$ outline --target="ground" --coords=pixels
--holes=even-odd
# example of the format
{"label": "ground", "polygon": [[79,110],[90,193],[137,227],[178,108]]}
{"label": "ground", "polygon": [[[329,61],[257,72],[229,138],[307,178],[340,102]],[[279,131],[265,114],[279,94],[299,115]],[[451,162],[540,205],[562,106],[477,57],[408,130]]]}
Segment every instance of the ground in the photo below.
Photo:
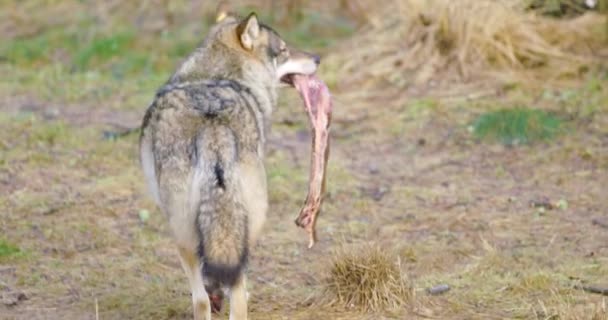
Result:
{"label": "ground", "polygon": [[[250,313],[251,319],[608,319],[607,297],[578,289],[578,285],[608,287],[608,204],[605,184],[608,178],[608,91],[606,71],[592,73],[567,89],[546,88],[525,90],[518,86],[487,91],[481,98],[464,95],[445,97],[422,90],[404,91],[399,99],[386,97],[359,98],[356,88],[335,89],[331,155],[328,170],[328,194],[318,225],[319,243],[307,250],[307,236],[293,222],[306,195],[310,137],[306,115],[295,93],[286,88],[274,116],[266,160],[271,204],[265,231],[252,253],[249,271]],[[123,59],[92,61],[105,67],[89,68],[85,56],[82,70],[67,68],[63,59],[26,63],[12,54],[32,54],[41,40],[15,41],[11,50],[4,48],[0,71],[4,76],[0,88],[0,319],[191,319],[190,290],[181,269],[163,216],[154,206],[146,190],[137,157],[137,132],[115,137],[107,134],[137,127],[156,86],[166,79],[179,54],[195,44],[190,38],[184,40],[186,49],[167,54],[172,46],[164,35],[163,46],[155,55],[152,68],[121,74]],[[323,288],[333,253],[340,248],[355,248],[372,243],[397,257],[415,292],[409,304],[398,310],[362,311],[357,306],[329,305]],[[525,145],[507,146],[495,141],[480,141],[469,128],[479,114],[516,104],[558,112],[568,126],[557,138]],[[428,295],[426,288],[446,283],[451,289],[442,295]],[[148,49],[145,44],[131,57],[133,62]],[[45,38],[63,37],[47,32]],[[225,310],[219,319],[228,319]]]}

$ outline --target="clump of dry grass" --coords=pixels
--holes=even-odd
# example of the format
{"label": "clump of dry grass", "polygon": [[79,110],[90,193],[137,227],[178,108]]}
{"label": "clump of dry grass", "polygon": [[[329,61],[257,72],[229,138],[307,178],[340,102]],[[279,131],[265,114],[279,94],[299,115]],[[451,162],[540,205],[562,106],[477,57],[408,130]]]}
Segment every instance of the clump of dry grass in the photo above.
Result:
{"label": "clump of dry grass", "polygon": [[468,79],[482,75],[505,78],[509,81],[561,79],[576,76],[601,60],[601,54],[606,55],[608,46],[605,34],[605,17],[598,14],[589,13],[574,19],[560,20],[539,16],[509,2],[486,0],[401,0],[388,3],[370,14],[369,25],[358,33],[344,49],[348,54],[339,53],[331,57],[339,68],[338,73],[349,76],[345,80],[351,84],[383,85],[387,83],[400,87],[426,83],[430,80],[451,78]]}
{"label": "clump of dry grass", "polygon": [[358,247],[349,249],[343,248],[335,252],[325,285],[325,296],[330,305],[338,305],[370,311],[377,311],[397,308],[407,306],[411,300],[413,292],[411,287],[401,271],[399,258],[376,246],[370,246],[362,248]]}

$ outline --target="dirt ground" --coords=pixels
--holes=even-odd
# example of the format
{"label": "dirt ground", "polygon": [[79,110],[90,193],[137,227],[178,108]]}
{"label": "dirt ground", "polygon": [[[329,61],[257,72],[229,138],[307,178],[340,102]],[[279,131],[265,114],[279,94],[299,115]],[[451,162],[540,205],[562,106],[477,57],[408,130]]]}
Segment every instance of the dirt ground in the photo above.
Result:
{"label": "dirt ground", "polygon": [[[460,319],[545,318],[537,314],[577,310],[582,319],[605,306],[605,298],[573,289],[573,284],[584,282],[601,284],[608,277],[608,229],[606,197],[608,135],[601,128],[585,127],[552,143],[512,148],[478,143],[468,133],[465,119],[475,112],[466,106],[439,106],[412,116],[389,105],[382,115],[375,115],[373,103],[361,109],[340,103],[340,95],[336,100],[329,182],[330,194],[318,226],[320,241],[312,250],[305,249],[306,236],[292,222],[305,195],[309,140],[306,120],[297,100],[290,94],[275,114],[268,159],[271,206],[265,234],[254,249],[249,274],[252,319],[364,319],[418,317]],[[24,253],[4,260],[0,269],[3,300],[0,311],[4,319],[94,319],[97,311],[101,319],[161,318],[186,319],[190,316],[189,292],[161,215],[147,198],[137,163],[135,135],[104,142],[101,132],[109,126],[85,116],[96,108],[55,106],[56,116],[48,116],[34,101],[6,100],[2,105],[4,150],[9,154],[2,169],[2,236],[22,249]],[[355,246],[371,242],[398,253],[418,295],[411,308],[381,315],[371,315],[337,307],[316,306],[309,298],[320,291],[333,249],[339,246]],[[111,112],[111,116],[136,127],[142,112]],[[441,283],[448,283],[452,289],[443,296],[429,297],[423,289]],[[534,202],[552,202],[566,200],[567,208],[542,211],[530,205]],[[137,213],[144,208],[151,212],[151,219],[143,223]],[[386,125],[387,119],[400,117],[397,129]],[[61,126],[49,134],[48,126]],[[107,114],[91,118],[102,119],[111,117]],[[23,292],[23,300],[14,297]]]}
{"label": "dirt ground", "polygon": [[[608,319],[608,297],[581,290],[580,286],[608,287],[608,139],[608,114],[601,109],[593,114],[568,119],[568,131],[552,140],[514,147],[477,140],[470,132],[471,123],[480,113],[523,102],[546,110],[563,111],[573,104],[590,100],[608,104],[606,75],[584,79],[570,91],[588,100],[563,100],[559,91],[490,90],[484,97],[441,97],[423,90],[404,91],[399,98],[361,96],[356,87],[335,92],[327,197],[318,225],[319,242],[311,249],[306,248],[307,237],[293,222],[306,195],[310,141],[307,118],[294,91],[283,91],[279,108],[275,111],[266,160],[271,204],[264,234],[253,250],[248,274],[250,319]],[[137,158],[137,132],[110,139],[105,134],[139,126],[146,104],[133,105],[130,95],[143,96],[138,102],[147,101],[154,95],[150,85],[135,85],[131,91],[85,77],[72,80],[100,97],[80,96],[77,88],[68,98],[48,98],[48,92],[62,88],[50,78],[45,89],[12,64],[0,62],[0,72],[14,75],[16,80],[5,80],[0,84],[0,319],[191,319],[190,293],[162,214],[156,209],[146,191]],[[403,309],[366,312],[355,306],[325,304],[324,289],[332,256],[338,248],[354,248],[372,243],[397,257],[414,290],[414,297]],[[440,295],[429,295],[426,289],[441,284],[449,284],[450,290]],[[586,84],[599,78],[601,89],[587,97]],[[30,83],[31,87],[14,87],[17,80]],[[217,319],[228,319],[226,306]]]}

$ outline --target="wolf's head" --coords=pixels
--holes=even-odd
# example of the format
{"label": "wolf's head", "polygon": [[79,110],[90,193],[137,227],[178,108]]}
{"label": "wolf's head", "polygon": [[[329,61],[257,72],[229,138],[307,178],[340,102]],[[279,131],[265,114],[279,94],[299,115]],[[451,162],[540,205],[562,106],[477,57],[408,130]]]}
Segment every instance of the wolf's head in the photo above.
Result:
{"label": "wolf's head", "polygon": [[288,85],[293,85],[292,75],[297,74],[309,75],[315,73],[320,61],[320,57],[288,46],[276,31],[259,21],[255,13],[251,13],[245,18],[220,10],[217,15],[216,23],[211,29],[203,44],[182,66],[175,75],[181,78],[188,78],[192,76],[240,78],[245,78],[258,81],[271,82],[266,85],[275,86],[279,84]]}
{"label": "wolf's head", "polygon": [[231,43],[234,48],[242,54],[244,59],[249,59],[262,64],[273,73],[276,80],[284,84],[293,85],[291,78],[293,74],[302,74],[309,75],[315,73],[316,69],[320,62],[320,57],[294,48],[287,45],[277,32],[265,24],[260,23],[255,13],[250,13],[247,17],[241,18],[220,9],[217,16],[218,27],[229,33],[233,33],[234,37],[224,37],[224,40],[235,41],[238,43]]}

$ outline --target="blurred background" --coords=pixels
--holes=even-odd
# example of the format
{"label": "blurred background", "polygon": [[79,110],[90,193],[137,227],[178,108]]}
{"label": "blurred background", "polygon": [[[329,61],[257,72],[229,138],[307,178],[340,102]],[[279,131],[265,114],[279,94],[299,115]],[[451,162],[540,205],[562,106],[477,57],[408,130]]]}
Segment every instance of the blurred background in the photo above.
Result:
{"label": "blurred background", "polygon": [[[306,193],[310,138],[307,118],[294,91],[285,89],[274,115],[267,162],[271,206],[266,233],[255,249],[250,268],[250,307],[252,319],[395,319],[412,318],[457,319],[608,319],[608,205],[604,183],[608,178],[608,0],[447,0],[339,1],[255,0],[231,2],[236,12],[254,11],[294,46],[323,56],[319,74],[333,93],[332,153],[329,164],[328,194],[318,226],[320,242],[313,250],[305,250],[306,236],[292,224]],[[157,88],[167,80],[177,65],[201,42],[215,17],[216,2],[197,0],[87,1],[67,0],[1,0],[0,5],[0,183],[0,319],[190,319],[190,294],[162,216],[147,196],[137,157],[139,123]]]}

